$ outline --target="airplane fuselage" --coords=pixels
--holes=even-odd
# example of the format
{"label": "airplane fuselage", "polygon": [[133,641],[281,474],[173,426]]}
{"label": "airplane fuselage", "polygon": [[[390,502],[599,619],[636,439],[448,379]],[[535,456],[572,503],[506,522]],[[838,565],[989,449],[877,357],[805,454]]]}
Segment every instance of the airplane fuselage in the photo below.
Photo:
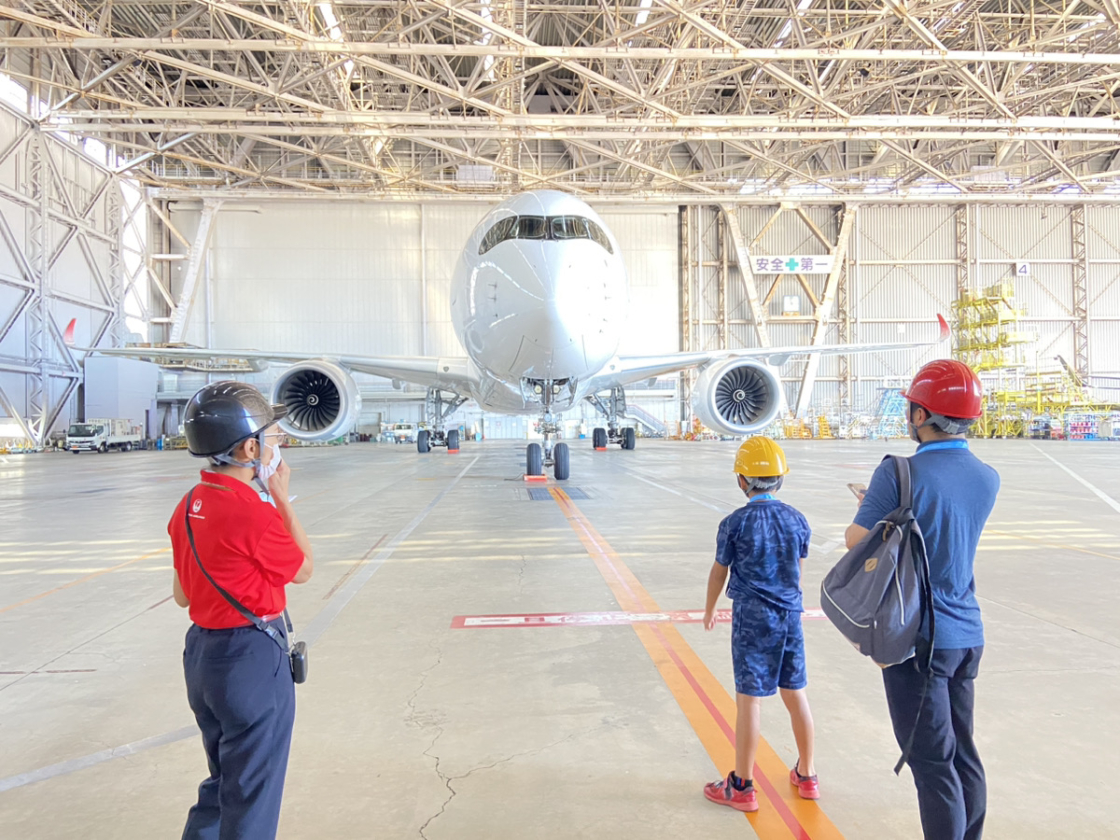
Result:
{"label": "airplane fuselage", "polygon": [[598,216],[587,204],[572,196],[556,191],[533,191],[512,197],[491,211],[474,230],[460,256],[451,283],[451,307],[454,330],[478,373],[478,383],[471,395],[485,410],[513,414],[531,412],[547,407],[561,413],[588,395],[589,380],[603,369],[616,354],[626,316],[627,290],[625,269],[617,242]]}

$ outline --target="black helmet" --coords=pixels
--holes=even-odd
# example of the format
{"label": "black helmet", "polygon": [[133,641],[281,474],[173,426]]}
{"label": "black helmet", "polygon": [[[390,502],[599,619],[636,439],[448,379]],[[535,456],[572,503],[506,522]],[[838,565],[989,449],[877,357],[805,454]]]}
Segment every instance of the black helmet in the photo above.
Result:
{"label": "black helmet", "polygon": [[208,457],[228,453],[239,443],[261,432],[269,426],[286,416],[287,410],[285,405],[272,405],[254,386],[241,382],[229,380],[211,384],[198,391],[188,402],[184,416],[184,428],[188,449],[195,457]]}

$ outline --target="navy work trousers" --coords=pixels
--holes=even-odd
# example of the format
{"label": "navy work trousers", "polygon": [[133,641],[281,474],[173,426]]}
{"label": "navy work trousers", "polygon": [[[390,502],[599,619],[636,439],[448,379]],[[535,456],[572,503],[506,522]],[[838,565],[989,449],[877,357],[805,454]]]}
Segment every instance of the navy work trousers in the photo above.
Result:
{"label": "navy work trousers", "polygon": [[[295,712],[294,685],[287,656],[269,636],[252,626],[223,630],[209,630],[192,625],[186,636],[184,667],[189,703],[201,731],[211,775],[200,784],[197,803],[189,811],[182,840],[269,840],[276,835]],[[272,624],[284,633],[282,618]]]}
{"label": "navy work trousers", "polygon": [[973,737],[974,683],[984,647],[935,651],[927,693],[915,731],[914,726],[927,676],[917,670],[914,659],[885,669],[883,673],[888,705],[897,741],[903,750],[913,729],[914,741],[908,761],[917,790],[921,820],[925,840],[977,840],[981,838],[986,810],[986,787],[985,774]]}

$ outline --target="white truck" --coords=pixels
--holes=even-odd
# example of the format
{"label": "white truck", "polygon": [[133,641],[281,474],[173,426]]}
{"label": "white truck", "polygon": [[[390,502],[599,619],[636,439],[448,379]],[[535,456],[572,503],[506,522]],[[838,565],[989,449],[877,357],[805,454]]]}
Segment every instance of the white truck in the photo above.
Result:
{"label": "white truck", "polygon": [[129,420],[121,419],[91,419],[83,423],[72,424],[69,428],[66,439],[66,448],[75,454],[85,451],[107,452],[112,449],[127,451],[142,444],[142,427],[131,425]]}
{"label": "white truck", "polygon": [[417,438],[417,425],[403,422],[392,425],[391,434],[393,442],[398,444],[405,443],[415,443]]}

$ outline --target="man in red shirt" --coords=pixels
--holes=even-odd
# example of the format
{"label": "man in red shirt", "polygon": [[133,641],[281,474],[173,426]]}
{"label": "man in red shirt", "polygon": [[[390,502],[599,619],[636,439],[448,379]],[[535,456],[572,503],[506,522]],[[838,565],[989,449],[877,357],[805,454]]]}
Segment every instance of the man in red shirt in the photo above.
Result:
{"label": "man in red shirt", "polygon": [[[288,499],[289,468],[280,458],[278,421],[286,415],[286,407],[271,405],[253,386],[228,380],[204,387],[187,404],[184,427],[190,454],[210,459],[211,467],[201,472],[201,482],[179,503],[168,525],[174,553],[174,597],[178,605],[188,608],[192,624],[186,635],[184,666],[189,703],[202,733],[210,774],[200,786],[197,803],[189,810],[183,840],[266,840],[276,835],[295,710],[294,684],[287,651],[285,585],[309,581],[313,570],[312,547]],[[277,631],[276,639],[257,628],[219,592],[215,584]],[[263,501],[251,484],[254,480],[270,493],[275,505]]]}

